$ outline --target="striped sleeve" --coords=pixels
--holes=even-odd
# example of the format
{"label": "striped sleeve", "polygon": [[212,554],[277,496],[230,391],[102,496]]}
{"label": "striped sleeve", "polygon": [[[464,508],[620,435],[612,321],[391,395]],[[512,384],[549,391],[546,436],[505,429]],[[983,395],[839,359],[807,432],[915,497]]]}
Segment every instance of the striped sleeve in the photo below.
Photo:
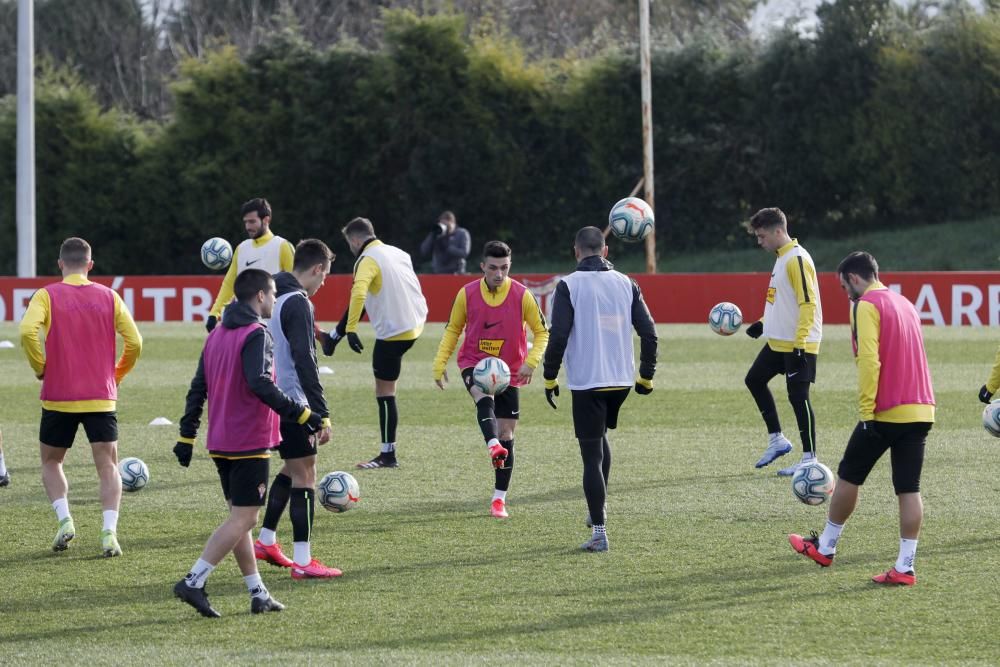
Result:
{"label": "striped sleeve", "polygon": [[237,273],[237,269],[239,258],[239,244],[235,249],[229,268],[225,276],[216,300],[210,311],[210,315],[219,318],[223,309],[234,299],[234,285]]}
{"label": "striped sleeve", "polygon": [[380,278],[380,270],[376,261],[367,256],[361,258],[356,267],[351,292],[350,302],[345,330],[349,333],[356,332],[370,287]]}
{"label": "striped sleeve", "polygon": [[868,422],[874,418],[877,391],[880,372],[879,344],[880,332],[880,317],[875,305],[861,300],[852,311],[852,329],[856,332],[857,348],[859,420]]}
{"label": "striped sleeve", "polygon": [[141,353],[143,341],[130,312],[118,294],[114,291],[115,329],[122,337],[124,342],[123,351],[115,366],[115,377],[116,383],[120,383],[125,376],[130,372],[135,365]]}
{"label": "striped sleeve", "polygon": [[531,330],[533,337],[532,348],[524,362],[534,370],[541,361],[548,344],[549,335],[544,316],[534,295],[529,290],[525,290],[522,300],[522,318]]}
{"label": "striped sleeve", "polygon": [[786,270],[787,276],[796,295],[797,302],[799,306],[799,316],[796,331],[794,347],[804,349],[808,335],[815,321],[817,306],[817,280],[815,268],[811,262],[806,261],[801,254],[786,263]]}
{"label": "striped sleeve", "polygon": [[455,349],[467,321],[467,307],[466,292],[463,287],[457,294],[446,326],[432,365],[433,380],[437,381],[443,377],[447,363]]}

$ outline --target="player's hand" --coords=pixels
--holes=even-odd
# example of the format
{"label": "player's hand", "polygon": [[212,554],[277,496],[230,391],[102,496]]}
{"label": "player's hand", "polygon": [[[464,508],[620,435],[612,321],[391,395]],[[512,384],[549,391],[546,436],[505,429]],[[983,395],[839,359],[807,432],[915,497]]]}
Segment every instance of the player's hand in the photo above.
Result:
{"label": "player's hand", "polygon": [[795,347],[791,353],[792,357],[792,361],[790,371],[786,377],[791,377],[804,372],[807,370],[807,358],[804,349]]}
{"label": "player's hand", "polygon": [[334,353],[337,345],[341,339],[341,336],[334,331],[328,332],[320,332],[320,336],[321,348],[325,356],[332,356]]}
{"label": "player's hand", "polygon": [[651,394],[653,390],[653,383],[652,379],[640,378],[635,382],[635,390],[637,394],[646,395]]}
{"label": "player's hand", "polygon": [[558,408],[555,398],[559,396],[559,386],[557,380],[545,380],[545,396],[548,403],[554,410]]}
{"label": "player's hand", "polygon": [[870,420],[859,423],[867,439],[872,442],[881,441],[883,438],[882,434],[878,431],[875,420]]}
{"label": "player's hand", "polygon": [[986,404],[990,403],[993,396],[993,393],[988,390],[986,385],[983,385],[979,391],[978,397],[981,402]]}
{"label": "player's hand", "polygon": [[435,384],[442,390],[444,390],[449,380],[448,376],[447,371],[443,371],[441,378],[435,379]]}
{"label": "player's hand", "polygon": [[525,385],[530,384],[534,370],[534,369],[526,363],[519,368],[517,374],[518,380],[521,385]]}
{"label": "player's hand", "polygon": [[326,444],[331,440],[332,436],[332,426],[326,426],[321,430],[317,436],[317,441],[318,445],[322,445]]}
{"label": "player's hand", "polygon": [[205,323],[205,327],[208,332],[212,332],[217,325],[218,321],[217,317],[211,314],[207,319]]}
{"label": "player's hand", "polygon": [[750,338],[756,339],[760,337],[763,333],[763,321],[758,321],[746,328],[746,333]]}
{"label": "player's hand", "polygon": [[183,467],[189,467],[190,463],[192,459],[193,447],[191,444],[178,441],[173,448],[173,452],[177,458],[179,464]]}
{"label": "player's hand", "polygon": [[358,335],[354,332],[348,332],[346,335],[347,341],[350,348],[353,351],[360,354],[364,348],[363,344],[362,344]]}

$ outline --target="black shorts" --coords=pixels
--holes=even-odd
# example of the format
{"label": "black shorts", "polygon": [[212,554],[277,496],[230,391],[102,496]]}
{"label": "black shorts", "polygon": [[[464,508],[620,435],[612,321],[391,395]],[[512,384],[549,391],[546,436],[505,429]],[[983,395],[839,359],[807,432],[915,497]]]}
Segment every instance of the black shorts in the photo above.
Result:
{"label": "black shorts", "polygon": [[864,483],[875,464],[887,449],[890,450],[893,486],[896,494],[919,492],[926,438],[933,424],[926,422],[898,423],[877,422],[876,429],[882,438],[872,442],[859,423],[851,436],[838,469],[838,475],[841,479],[860,486]]}
{"label": "black shorts", "polygon": [[234,506],[261,506],[265,505],[269,472],[269,458],[230,459],[217,457],[213,457],[219,476],[224,496]]}
{"label": "black shorts", "polygon": [[616,388],[607,390],[596,389],[582,390],[572,390],[572,411],[576,438],[581,439],[601,439],[608,429],[616,429],[620,409],[629,394],[630,388]]}
{"label": "black shorts", "polygon": [[[516,420],[519,419],[519,387],[509,386],[506,390],[494,396],[494,414],[496,418]],[[466,389],[471,392],[473,367],[460,370]]]}
{"label": "black shorts", "polygon": [[785,375],[787,384],[802,382],[815,383],[818,355],[809,352],[805,352],[806,364],[805,371],[793,371],[790,377],[788,373],[795,365],[794,355],[790,352],[780,352],[772,350],[766,343],[755,360],[747,374],[747,380],[759,380],[766,384],[777,375]]}
{"label": "black shorts", "polygon": [[294,422],[281,421],[280,426],[281,442],[277,450],[282,460],[303,458],[317,455],[316,439],[309,434],[304,426]]}
{"label": "black shorts", "polygon": [[403,356],[415,343],[417,339],[401,341],[389,341],[376,339],[372,359],[372,365],[374,377],[380,380],[397,381],[401,372],[401,361]]}
{"label": "black shorts", "polygon": [[69,449],[73,444],[78,427],[82,422],[86,434],[90,443],[109,442],[118,442],[118,429],[116,411],[73,413],[43,409],[40,423],[39,440],[42,444]]}

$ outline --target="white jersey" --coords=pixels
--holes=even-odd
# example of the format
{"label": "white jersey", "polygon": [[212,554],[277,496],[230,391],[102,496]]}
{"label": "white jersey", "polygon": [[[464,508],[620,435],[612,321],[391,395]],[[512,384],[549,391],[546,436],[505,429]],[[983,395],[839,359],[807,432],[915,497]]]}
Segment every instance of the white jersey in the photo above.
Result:
{"label": "white jersey", "polygon": [[370,292],[366,295],[365,307],[378,339],[385,340],[402,333],[422,327],[426,321],[428,309],[409,254],[396,247],[382,243],[368,245],[360,255],[358,261],[365,257],[371,258],[378,266],[381,278],[381,288],[377,294]]}
{"label": "white jersey", "polygon": [[822,310],[815,268],[812,258],[804,248],[796,243],[778,257],[771,275],[764,312],[764,327],[763,334],[766,339],[795,343],[799,324],[799,291],[807,304],[812,300],[815,304],[815,313],[806,338],[807,343],[820,343],[822,336]]}
{"label": "white jersey", "polygon": [[633,326],[631,313],[633,297],[632,281],[619,271],[605,271],[576,271],[563,278],[568,289],[573,310],[573,324],[568,339],[565,353],[567,385],[572,391],[609,387],[632,387],[635,375],[633,340]]}
{"label": "white jersey", "polygon": [[[308,399],[303,389],[292,357],[290,345],[281,326],[281,314],[283,306],[292,298],[306,298],[301,292],[293,291],[283,295],[276,300],[271,319],[268,323],[268,327],[273,339],[273,360],[276,378],[275,383],[279,389],[297,403],[304,405],[309,405]],[[311,309],[312,304],[306,299]]]}
{"label": "white jersey", "polygon": [[237,263],[237,275],[248,268],[261,269],[273,275],[282,270],[280,266],[280,259],[282,244],[289,243],[283,238],[276,235],[262,246],[256,247],[251,239],[246,239],[239,244],[236,255]]}

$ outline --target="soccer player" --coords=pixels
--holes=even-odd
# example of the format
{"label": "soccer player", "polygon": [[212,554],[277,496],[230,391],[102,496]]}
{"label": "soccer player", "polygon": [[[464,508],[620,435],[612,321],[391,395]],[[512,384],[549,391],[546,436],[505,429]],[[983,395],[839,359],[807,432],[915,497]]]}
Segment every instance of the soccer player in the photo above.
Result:
{"label": "soccer player", "polygon": [[991,372],[987,381],[981,388],[978,396],[980,401],[986,404],[990,403],[994,395],[1000,388],[1000,347],[998,349],[995,360]]}
{"label": "soccer player", "polygon": [[[256,558],[280,567],[290,567],[292,579],[340,577],[341,570],[328,567],[311,557],[311,535],[314,512],[317,445],[328,441],[331,434],[329,411],[320,382],[314,340],[314,312],[310,299],[323,285],[335,255],[321,240],[307,238],[296,246],[293,271],[276,273],[277,300],[268,327],[274,339],[274,362],[278,387],[298,404],[306,404],[323,419],[321,432],[315,437],[295,420],[282,419],[280,423],[281,443],[277,449],[284,463],[269,490],[262,530],[253,546]],[[292,525],[294,560],[287,559],[276,539],[276,528],[287,505]]]}
{"label": "soccer player", "polygon": [[785,375],[788,398],[795,414],[802,443],[803,452],[801,460],[777,472],[781,476],[790,476],[802,464],[816,459],[816,438],[815,417],[809,394],[811,384],[815,381],[817,360],[822,334],[822,311],[815,266],[809,253],[788,234],[786,217],[779,208],[766,208],[757,212],[750,220],[751,230],[761,248],[777,254],[768,289],[763,318],[747,328],[746,333],[755,339],[763,335],[767,341],[746,375],[745,382],[755,401],[769,432],[769,444],[755,466],[761,469],[792,450],[792,445],[782,432],[775,402],[768,384],[777,374]]}
{"label": "soccer player", "polygon": [[852,252],[840,264],[837,271],[841,285],[853,303],[851,314],[852,343],[858,369],[859,422],[849,440],[838,470],[839,479],[832,497],[824,532],[807,538],[794,534],[787,536],[793,549],[826,568],[832,564],[842,529],[855,509],[860,487],[885,451],[890,450],[893,486],[898,499],[900,543],[898,557],[893,567],[872,579],[875,583],[912,586],[916,581],[914,562],[923,513],[920,484],[926,438],[934,422],[935,402],[922,336],[919,313],[906,298],[886,288],[878,279],[878,264],[867,252]]}
{"label": "soccer player", "polygon": [[[117,463],[118,429],[116,411],[118,385],[134,366],[141,352],[142,340],[129,311],[117,293],[106,287],[89,281],[87,276],[94,266],[91,247],[84,239],[73,237],[65,240],[60,249],[58,264],[64,280],[39,289],[32,297],[20,325],[21,344],[36,377],[42,380],[41,397],[40,449],[43,485],[55,511],[59,526],[52,547],[55,552],[65,550],[76,533],[67,498],[68,483],[62,466],[80,424],[84,426],[100,481],[100,498],[104,525],[100,535],[102,553],[106,557],[120,556],[122,552],[116,535],[122,489]],[[123,338],[123,352],[116,362],[116,333]],[[41,329],[45,333],[44,349],[39,337]]]}
{"label": "soccer player", "polygon": [[0,430],[0,488],[9,486],[10,482],[10,476],[6,466],[2,444],[2,430]]}
{"label": "soccer player", "polygon": [[185,412],[180,422],[180,435],[173,451],[182,467],[189,466],[206,398],[208,402],[207,449],[217,468],[224,496],[230,507],[230,515],[211,535],[201,555],[187,575],[174,586],[174,594],[206,617],[220,617],[208,600],[204,582],[229,551],[233,553],[251,596],[251,613],[280,611],[285,607],[270,596],[258,572],[250,532],[257,522],[260,506],[264,505],[268,479],[269,451],[280,443],[279,417],[302,424],[312,434],[322,429],[322,417],[283,393],[274,383],[273,342],[267,325],[276,301],[275,279],[265,271],[251,268],[240,273],[233,284],[237,302],[225,309],[221,325],[209,334],[187,396]]}
{"label": "soccer player", "polygon": [[[476,405],[478,422],[495,469],[495,487],[490,513],[497,518],[508,518],[505,502],[514,467],[514,432],[520,412],[518,387],[528,384],[545,350],[549,337],[544,318],[534,297],[526,287],[508,276],[511,266],[511,248],[501,241],[490,241],[484,245],[481,267],[485,277],[467,284],[458,292],[433,364],[433,379],[439,388],[444,389],[448,381],[446,366],[464,329],[465,335],[457,360],[466,388]],[[506,362],[512,373],[510,387],[495,396],[488,395],[473,384],[472,371],[477,362],[489,356],[497,356]],[[534,339],[532,351],[528,354],[526,326],[531,328]]]}
{"label": "soccer player", "polygon": [[[561,280],[555,290],[549,341],[544,357],[545,398],[553,408],[558,408],[555,399],[559,394],[558,373],[565,353],[567,385],[571,390],[573,420],[583,462],[583,485],[589,511],[588,524],[592,526],[592,537],[580,547],[591,552],[608,551],[605,503],[611,463],[611,451],[607,430],[617,428],[619,411],[633,383],[638,394],[652,393],[657,354],[657,336],[654,323],[637,284],[627,276],[616,271],[606,259],[607,249],[601,229],[585,226],[576,235],[574,249],[578,264],[575,271]],[[639,375],[636,380],[632,332],[633,327],[641,339]]]}
{"label": "soccer player", "polygon": [[353,254],[358,258],[355,264],[349,308],[337,331],[332,334],[334,345],[344,336],[353,352],[361,353],[363,346],[357,333],[357,326],[363,311],[367,312],[376,336],[372,360],[382,444],[380,453],[369,461],[357,464],[357,469],[397,468],[396,437],[398,414],[395,395],[403,355],[413,346],[423,329],[427,314],[427,306],[409,254],[393,246],[385,244],[376,237],[371,221],[360,217],[352,220],[341,230]]}

